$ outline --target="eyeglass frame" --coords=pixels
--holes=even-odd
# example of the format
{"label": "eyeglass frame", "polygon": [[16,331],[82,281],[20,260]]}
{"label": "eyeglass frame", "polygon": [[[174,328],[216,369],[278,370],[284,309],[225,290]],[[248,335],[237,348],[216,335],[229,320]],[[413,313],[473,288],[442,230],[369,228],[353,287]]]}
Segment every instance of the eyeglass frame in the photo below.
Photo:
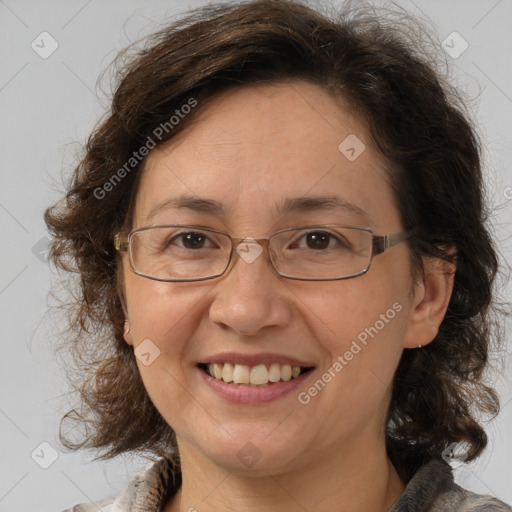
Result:
{"label": "eyeglass frame", "polygon": [[[127,232],[120,231],[114,235],[114,245],[117,252],[128,252],[131,269],[136,275],[161,282],[194,282],[214,279],[225,274],[233,261],[233,254],[241,243],[255,243],[265,247],[269,259],[275,272],[281,277],[288,279],[306,281],[334,281],[350,279],[366,274],[370,269],[373,258],[404,241],[408,240],[414,234],[414,230],[406,231],[383,235],[375,235],[371,229],[367,228],[337,224],[300,226],[282,229],[273,233],[268,237],[256,239],[248,237],[243,238],[233,237],[224,231],[195,225],[171,224],[152,225],[135,228]],[[334,278],[301,278],[282,274],[276,267],[269,249],[270,239],[281,233],[296,230],[306,229],[310,230],[317,228],[344,228],[369,232],[372,238],[371,252],[367,267],[363,270],[355,274]],[[211,232],[227,236],[230,241],[231,249],[226,266],[222,272],[211,276],[196,278],[187,278],[179,279],[154,277],[135,270],[130,245],[130,239],[135,233],[155,228],[168,228],[171,227],[189,228]]]}

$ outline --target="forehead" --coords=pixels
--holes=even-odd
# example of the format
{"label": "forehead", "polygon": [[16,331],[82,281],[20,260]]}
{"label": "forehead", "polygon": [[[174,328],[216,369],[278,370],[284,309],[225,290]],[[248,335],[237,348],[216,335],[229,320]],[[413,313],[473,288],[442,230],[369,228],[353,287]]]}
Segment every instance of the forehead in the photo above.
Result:
{"label": "forehead", "polygon": [[[241,88],[223,93],[204,106],[192,123],[176,137],[167,143],[153,150],[147,158],[137,196],[135,217],[137,225],[143,223],[156,206],[179,196],[194,196],[200,199],[211,199],[223,205],[223,215],[250,222],[252,217],[269,222],[283,211],[281,207],[291,198],[335,196],[358,207],[363,204],[370,209],[369,216],[380,214],[370,204],[376,202],[388,209],[388,216],[393,213],[393,198],[386,179],[383,162],[372,148],[363,124],[331,96],[318,86],[303,81]],[[357,158],[347,158],[345,140],[353,148]]]}

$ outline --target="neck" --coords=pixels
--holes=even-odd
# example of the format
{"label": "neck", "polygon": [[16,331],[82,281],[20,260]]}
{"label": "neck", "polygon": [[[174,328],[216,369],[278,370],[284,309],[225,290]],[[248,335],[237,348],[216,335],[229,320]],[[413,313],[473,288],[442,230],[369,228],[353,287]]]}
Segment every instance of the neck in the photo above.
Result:
{"label": "neck", "polygon": [[183,485],[176,495],[168,502],[164,512],[188,512],[193,511],[210,512],[235,509],[239,512],[254,512],[264,510],[287,512],[306,510],[310,512],[339,512],[341,506],[345,512],[387,511],[402,493],[405,487],[386,455],[384,446],[370,448],[367,444],[361,452],[358,446],[353,446],[342,455],[317,458],[314,465],[286,471],[260,471],[257,476],[242,474],[219,467],[210,460],[203,458],[189,445],[181,442],[180,453]]}

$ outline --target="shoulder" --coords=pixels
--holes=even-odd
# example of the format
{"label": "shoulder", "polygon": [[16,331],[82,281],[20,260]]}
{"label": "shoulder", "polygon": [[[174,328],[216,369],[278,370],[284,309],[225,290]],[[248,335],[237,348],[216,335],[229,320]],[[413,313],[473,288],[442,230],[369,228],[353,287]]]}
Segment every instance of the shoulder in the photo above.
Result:
{"label": "shoulder", "polygon": [[465,512],[512,512],[512,508],[503,502],[489,495],[478,495],[453,483],[451,487],[437,497],[433,504],[432,512],[456,511]]}
{"label": "shoulder", "polygon": [[62,511],[63,512],[98,512],[98,510],[102,512],[114,512],[112,508],[115,498],[111,497],[106,499],[99,502],[94,502],[86,503],[75,505]]}
{"label": "shoulder", "polygon": [[503,502],[491,496],[476,494],[459,486],[454,482],[452,470],[449,464],[441,459],[434,459],[423,466],[417,471],[407,485],[404,492],[391,508],[389,512],[512,512],[512,508]]}
{"label": "shoulder", "polygon": [[168,459],[160,459],[144,472],[139,474],[131,481],[123,492],[116,497],[110,497],[98,502],[94,502],[78,504],[66,509],[63,512],[135,512],[141,510],[140,505],[144,503],[144,510],[148,512],[160,511],[164,498],[170,493],[176,492],[181,482],[181,474],[172,468],[171,463]]}

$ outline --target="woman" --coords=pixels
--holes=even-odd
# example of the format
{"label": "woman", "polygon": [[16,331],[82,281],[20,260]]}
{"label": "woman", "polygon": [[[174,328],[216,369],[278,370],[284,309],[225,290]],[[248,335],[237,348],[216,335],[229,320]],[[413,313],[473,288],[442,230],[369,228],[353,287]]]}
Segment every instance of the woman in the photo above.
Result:
{"label": "woman", "polygon": [[482,381],[491,341],[501,339],[493,327],[494,304],[492,286],[498,267],[496,253],[486,226],[478,141],[462,106],[407,36],[357,9],[348,8],[334,21],[296,1],[258,0],[241,4],[208,6],[154,35],[142,49],[124,64],[109,116],[95,129],[64,201],[47,210],[46,223],[54,235],[51,255],[58,267],[79,272],[79,291],[71,327],[74,354],[84,375],[77,385],[83,406],[64,417],[90,426],[81,443],[62,438],[68,448],[92,447],[105,450],[104,458],[135,450],[153,453],[156,463],[121,494],[102,503],[77,505],[68,510],[193,511],[245,510],[370,511],[512,510],[496,498],[476,495],[455,485],[449,464],[450,456],[470,462],[482,454],[487,441],[478,413],[497,414],[498,396]]}

